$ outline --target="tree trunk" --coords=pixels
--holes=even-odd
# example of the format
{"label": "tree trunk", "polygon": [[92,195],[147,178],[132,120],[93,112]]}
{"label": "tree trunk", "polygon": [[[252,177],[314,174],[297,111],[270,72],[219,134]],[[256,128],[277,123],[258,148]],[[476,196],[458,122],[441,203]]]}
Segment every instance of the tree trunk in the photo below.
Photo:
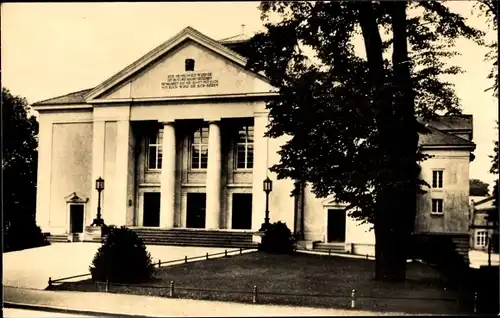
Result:
{"label": "tree trunk", "polygon": [[[399,63],[407,60],[406,35],[406,3],[387,3],[389,8],[394,8],[395,18],[392,25],[396,27],[394,34],[395,46],[395,54],[392,59],[399,64],[394,71],[394,79],[397,84],[395,91],[388,88],[388,83],[383,64],[382,43],[374,10],[371,2],[359,2],[359,17],[368,61],[370,80],[374,92],[372,97],[373,101],[372,107],[374,111],[379,138],[381,166],[375,218],[375,252],[376,256],[375,269],[375,278],[382,280],[404,280],[406,268],[406,252],[409,235],[412,229],[414,220],[416,196],[416,191],[411,189],[412,185],[416,186],[416,180],[408,177],[414,175],[416,170],[416,145],[410,118],[414,118],[413,113],[414,109],[409,76],[409,70],[406,63]],[[412,148],[415,152],[410,155]],[[404,39],[404,45],[400,42]],[[409,105],[404,103],[411,101]],[[398,134],[404,132],[403,136]]]}

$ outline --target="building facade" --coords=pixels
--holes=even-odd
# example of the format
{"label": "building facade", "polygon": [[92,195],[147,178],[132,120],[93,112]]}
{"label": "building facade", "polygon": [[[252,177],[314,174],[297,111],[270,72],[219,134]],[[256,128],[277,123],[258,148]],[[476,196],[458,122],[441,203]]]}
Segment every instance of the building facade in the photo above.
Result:
{"label": "building facade", "polygon": [[[99,176],[106,180],[101,202],[103,218],[106,224],[119,226],[256,232],[264,221],[266,196],[262,189],[263,180],[268,176],[274,183],[269,198],[270,222],[283,221],[296,233],[301,233],[307,247],[316,242],[340,244],[353,253],[374,254],[374,235],[370,227],[349,217],[343,204],[336,203],[334,198],[316,198],[307,184],[295,198],[290,195],[295,185],[294,180],[279,180],[267,169],[280,161],[278,152],[286,137],[276,139],[264,137],[268,120],[267,100],[276,96],[276,91],[263,75],[247,71],[240,38],[216,41],[189,27],[96,87],[35,103],[32,107],[39,112],[39,158],[37,208],[37,222],[45,233],[60,234],[83,233],[96,216],[98,196],[93,184]],[[423,151],[435,156],[422,163],[422,176],[431,186],[427,194],[420,196],[415,231],[423,233],[452,235],[468,241],[468,223],[469,163],[474,145],[472,141],[472,117],[464,115],[437,119],[428,123],[432,133],[421,136],[420,145]]]}

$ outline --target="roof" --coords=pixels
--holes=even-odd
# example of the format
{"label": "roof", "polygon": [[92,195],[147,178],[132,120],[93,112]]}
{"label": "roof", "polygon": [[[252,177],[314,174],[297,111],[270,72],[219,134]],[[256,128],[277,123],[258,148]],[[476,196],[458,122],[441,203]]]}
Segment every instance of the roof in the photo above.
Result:
{"label": "roof", "polygon": [[464,114],[465,115],[460,115],[442,116],[438,119],[423,121],[427,123],[431,126],[442,131],[459,130],[472,130],[473,125],[472,124],[472,115],[468,115]]}
{"label": "roof", "polygon": [[493,205],[494,201],[494,197],[492,196],[491,196],[484,199],[474,203],[474,209],[477,211],[484,210],[488,210],[495,209],[495,206]]}
{"label": "roof", "polygon": [[85,95],[93,89],[84,89],[86,90],[82,90],[64,95],[52,98],[37,102],[32,104],[32,106],[45,105],[50,105],[65,104],[63,105],[72,104],[80,104],[85,103]]}
{"label": "roof", "polygon": [[452,134],[445,132],[435,128],[429,124],[430,125],[426,127],[430,130],[430,133],[424,134],[419,134],[419,146],[442,146],[446,145],[451,146],[451,145],[456,146],[469,146],[473,147],[476,145],[470,141]]}
{"label": "roof", "polygon": [[471,204],[479,202],[489,197],[487,196],[469,196],[469,203]]}
{"label": "roof", "polygon": [[220,43],[225,44],[240,43],[248,41],[248,40],[252,37],[248,35],[241,33],[243,34],[240,34],[230,37],[219,40]]}

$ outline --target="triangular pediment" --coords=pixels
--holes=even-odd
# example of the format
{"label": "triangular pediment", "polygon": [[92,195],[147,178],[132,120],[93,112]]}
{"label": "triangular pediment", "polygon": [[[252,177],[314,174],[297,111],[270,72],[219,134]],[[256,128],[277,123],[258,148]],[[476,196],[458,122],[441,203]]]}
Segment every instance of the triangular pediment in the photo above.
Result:
{"label": "triangular pediment", "polygon": [[72,193],[65,197],[66,202],[69,203],[85,203],[90,199],[84,197],[80,195],[75,192]]}
{"label": "triangular pediment", "polygon": [[[151,98],[156,99],[187,96],[202,96],[247,95],[268,93],[275,90],[262,74],[249,71],[245,68],[246,62],[245,58],[214,40],[204,35],[192,28],[188,27],[169,40],[147,54],[89,92],[86,96],[86,101],[91,104],[93,100],[108,100],[113,101]],[[186,59],[194,60],[194,71],[186,70]]]}

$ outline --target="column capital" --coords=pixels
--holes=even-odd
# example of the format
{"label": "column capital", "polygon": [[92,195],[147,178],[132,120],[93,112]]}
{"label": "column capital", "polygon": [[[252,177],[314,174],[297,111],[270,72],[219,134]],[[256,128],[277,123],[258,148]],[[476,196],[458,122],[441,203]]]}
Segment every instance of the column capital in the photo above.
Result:
{"label": "column capital", "polygon": [[173,125],[175,124],[175,120],[159,120],[159,123],[163,125]]}
{"label": "column capital", "polygon": [[218,123],[222,120],[221,119],[220,117],[212,117],[208,118],[204,118],[204,121],[208,122],[209,124],[212,123]]}

